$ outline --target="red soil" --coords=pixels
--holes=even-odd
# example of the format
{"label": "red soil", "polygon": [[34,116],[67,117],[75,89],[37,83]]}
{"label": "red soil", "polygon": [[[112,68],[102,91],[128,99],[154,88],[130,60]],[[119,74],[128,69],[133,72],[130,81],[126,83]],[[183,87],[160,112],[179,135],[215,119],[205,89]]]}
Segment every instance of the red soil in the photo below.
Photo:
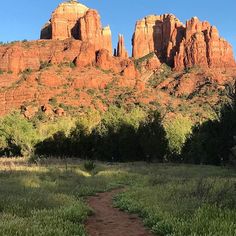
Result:
{"label": "red soil", "polygon": [[88,220],[86,224],[86,228],[87,232],[90,236],[153,236],[153,234],[148,231],[144,226],[141,220],[135,215],[131,215],[121,211],[118,209],[112,207],[112,198],[122,190],[115,190],[111,192],[101,193],[96,196],[88,198],[88,202],[89,206],[94,210],[94,214]]}

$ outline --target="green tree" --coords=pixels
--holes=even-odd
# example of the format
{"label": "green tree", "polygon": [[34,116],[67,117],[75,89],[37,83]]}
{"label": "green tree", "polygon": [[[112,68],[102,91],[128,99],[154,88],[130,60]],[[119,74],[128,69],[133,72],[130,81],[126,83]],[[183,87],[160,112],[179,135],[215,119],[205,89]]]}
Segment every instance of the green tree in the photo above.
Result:
{"label": "green tree", "polygon": [[190,119],[181,115],[177,115],[174,119],[171,119],[166,122],[165,125],[166,136],[168,141],[168,147],[171,157],[176,157],[181,155],[182,149],[187,139],[191,133],[192,127],[192,123]]}
{"label": "green tree", "polygon": [[234,145],[234,137],[236,134],[236,103],[228,104],[223,106],[218,117],[218,119],[207,121],[200,125],[196,126],[193,130],[192,134],[187,141],[184,149],[183,156],[186,162],[189,162],[197,164],[209,164],[218,165],[228,163],[231,149]]}
{"label": "green tree", "polygon": [[162,124],[162,120],[160,114],[156,111],[152,113],[154,114],[150,114],[144,122],[142,122],[139,128],[138,133],[139,137],[139,141],[144,157],[147,161],[151,161],[154,159],[158,159],[159,161],[163,161],[165,156],[167,152],[167,145],[166,134],[164,128]]}
{"label": "green tree", "polygon": [[2,146],[0,147],[3,153],[5,151],[9,153],[7,154],[18,155],[27,156],[31,155],[34,151],[34,147],[37,142],[38,142],[38,138],[36,130],[31,122],[28,121],[18,113],[14,112],[0,119],[0,134]]}

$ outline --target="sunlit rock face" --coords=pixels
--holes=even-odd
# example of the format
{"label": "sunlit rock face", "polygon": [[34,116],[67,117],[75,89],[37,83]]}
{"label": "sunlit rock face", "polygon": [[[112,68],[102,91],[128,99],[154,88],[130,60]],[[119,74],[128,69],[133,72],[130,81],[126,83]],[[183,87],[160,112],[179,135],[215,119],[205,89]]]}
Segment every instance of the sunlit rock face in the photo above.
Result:
{"label": "sunlit rock face", "polygon": [[101,22],[99,13],[96,10],[90,9],[84,5],[75,1],[68,1],[70,2],[61,3],[52,14],[51,19],[44,26],[41,31],[41,39],[52,39],[63,40],[68,38],[72,38],[88,42],[94,44],[97,50],[104,48],[108,50],[111,55],[112,51],[112,46],[111,31],[109,26],[103,28]]}
{"label": "sunlit rock face", "polygon": [[178,70],[196,65],[204,67],[218,68],[225,67],[231,67],[235,66],[235,62],[231,45],[225,40],[220,37],[216,28],[206,21],[202,22],[195,16],[191,20],[187,21],[185,25],[178,20],[174,15],[170,14],[160,15],[161,16],[154,15],[148,16],[141,20],[137,21],[133,38],[133,57],[137,59],[145,56],[150,53],[155,52],[162,63],[166,63],[174,68]]}

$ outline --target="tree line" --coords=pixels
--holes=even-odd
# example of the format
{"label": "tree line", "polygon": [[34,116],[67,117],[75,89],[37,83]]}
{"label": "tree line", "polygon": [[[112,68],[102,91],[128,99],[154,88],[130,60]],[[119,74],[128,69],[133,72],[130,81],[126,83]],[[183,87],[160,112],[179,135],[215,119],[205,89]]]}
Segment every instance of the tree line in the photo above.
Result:
{"label": "tree line", "polygon": [[40,122],[40,120],[26,120],[21,114],[14,112],[0,119],[0,155],[5,156],[70,157],[76,157],[91,160],[99,160],[113,162],[138,161],[179,162],[201,164],[211,164],[218,165],[232,163],[234,156],[231,151],[235,144],[236,128],[236,104],[234,99],[231,103],[224,105],[218,115],[218,119],[207,121],[201,124],[193,125],[189,118],[179,115],[169,120],[164,120],[159,111],[146,111],[138,107],[128,111],[123,108],[111,106],[107,112],[101,114],[97,111],[89,110],[75,119],[71,117],[59,118],[53,121]]}

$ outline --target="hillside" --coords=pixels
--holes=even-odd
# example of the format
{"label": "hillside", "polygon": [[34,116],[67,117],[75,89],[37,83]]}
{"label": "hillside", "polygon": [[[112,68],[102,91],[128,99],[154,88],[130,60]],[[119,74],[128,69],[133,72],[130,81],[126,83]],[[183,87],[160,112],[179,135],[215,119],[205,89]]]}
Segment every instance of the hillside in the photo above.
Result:
{"label": "hillside", "polygon": [[159,109],[170,115],[174,113],[188,113],[194,121],[200,121],[211,117],[212,111],[211,107],[220,103],[225,100],[225,85],[231,83],[236,75],[236,68],[231,46],[225,40],[220,38],[216,28],[211,26],[208,22],[202,22],[195,17],[183,24],[174,16],[170,14],[158,16],[149,16],[137,22],[133,39],[133,57],[128,58],[128,54],[125,48],[123,35],[119,35],[117,48],[112,56],[111,28],[102,26],[98,12],[74,1],[60,4],[47,24],[42,28],[40,40],[32,41],[14,42],[0,46],[0,114],[4,115],[15,109],[22,109],[27,118],[33,117],[37,112],[42,110],[52,115],[62,115],[78,113],[88,108],[94,108],[100,111],[105,111],[111,104],[123,106],[143,106],[149,109]]}

